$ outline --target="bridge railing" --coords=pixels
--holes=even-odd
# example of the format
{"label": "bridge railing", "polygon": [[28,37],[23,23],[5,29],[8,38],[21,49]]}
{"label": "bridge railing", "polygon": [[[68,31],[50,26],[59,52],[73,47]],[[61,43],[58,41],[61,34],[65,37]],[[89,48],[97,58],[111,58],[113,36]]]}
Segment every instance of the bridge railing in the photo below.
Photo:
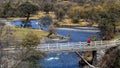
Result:
{"label": "bridge railing", "polygon": [[61,43],[47,44],[43,44],[39,45],[39,49],[38,47],[39,50],[47,51],[51,51],[64,50],[68,50],[81,49],[96,49],[103,48],[107,48],[111,46],[116,46],[114,45],[120,44],[120,41],[119,43],[120,40],[116,40],[118,41],[114,40],[116,41],[95,41],[90,43],[90,44],[86,42],[75,42]]}
{"label": "bridge railing", "polygon": [[114,41],[117,43],[115,44],[120,45],[120,39],[118,39]]}

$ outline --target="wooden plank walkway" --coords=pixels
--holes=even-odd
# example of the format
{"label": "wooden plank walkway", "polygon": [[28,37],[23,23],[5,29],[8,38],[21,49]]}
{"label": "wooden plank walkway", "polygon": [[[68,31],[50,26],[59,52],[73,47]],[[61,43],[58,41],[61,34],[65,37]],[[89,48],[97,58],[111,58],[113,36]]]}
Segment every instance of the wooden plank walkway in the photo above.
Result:
{"label": "wooden plank walkway", "polygon": [[94,41],[89,44],[86,42],[75,42],[71,43],[73,42],[68,43],[70,42],[66,43],[61,43],[47,44],[41,44],[36,48],[39,50],[43,52],[69,52],[82,51],[90,51],[97,50],[106,49],[117,46],[120,44],[120,40],[116,40],[112,41]]}

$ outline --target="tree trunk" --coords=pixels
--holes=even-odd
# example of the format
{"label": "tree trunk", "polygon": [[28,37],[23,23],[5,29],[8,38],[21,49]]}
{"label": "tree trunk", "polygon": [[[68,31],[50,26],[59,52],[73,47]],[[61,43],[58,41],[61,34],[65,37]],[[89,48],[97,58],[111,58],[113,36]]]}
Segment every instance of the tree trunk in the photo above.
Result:
{"label": "tree trunk", "polygon": [[29,14],[28,12],[26,22],[28,22],[30,16],[30,12]]}
{"label": "tree trunk", "polygon": [[27,16],[24,26],[24,27],[28,27],[28,23],[30,15],[30,13],[28,13]]}
{"label": "tree trunk", "polygon": [[116,26],[117,25],[113,24],[114,30],[114,35],[116,32]]}

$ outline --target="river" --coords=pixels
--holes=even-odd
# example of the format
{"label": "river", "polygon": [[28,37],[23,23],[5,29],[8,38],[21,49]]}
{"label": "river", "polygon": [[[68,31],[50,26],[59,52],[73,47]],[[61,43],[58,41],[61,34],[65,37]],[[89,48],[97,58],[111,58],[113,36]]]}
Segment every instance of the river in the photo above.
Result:
{"label": "river", "polygon": [[[47,53],[45,58],[39,61],[39,62],[43,68],[79,68],[79,64],[78,63],[80,59],[74,52],[68,52],[62,53],[62,52],[60,53]],[[92,36],[93,35],[98,35],[100,33],[99,29],[91,27],[74,27],[70,28],[58,28],[57,33],[61,35],[66,36],[69,32],[71,33],[70,36],[71,39],[68,41],[66,42],[78,42],[82,41],[83,42],[87,41],[88,37]],[[32,20],[31,23],[33,28],[39,28],[38,25],[37,26],[35,22],[37,22],[36,20]],[[19,26],[22,24],[19,24],[23,22],[19,21],[14,21],[14,23],[13,21],[14,25],[18,25]]]}

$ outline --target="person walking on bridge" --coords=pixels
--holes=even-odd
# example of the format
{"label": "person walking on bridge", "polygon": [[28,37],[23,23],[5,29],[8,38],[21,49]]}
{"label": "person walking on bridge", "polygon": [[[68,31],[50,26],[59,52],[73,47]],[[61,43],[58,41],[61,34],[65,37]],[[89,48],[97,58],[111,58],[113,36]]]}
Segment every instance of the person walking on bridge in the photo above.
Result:
{"label": "person walking on bridge", "polygon": [[89,46],[91,41],[90,37],[89,37],[87,41],[87,42]]}

